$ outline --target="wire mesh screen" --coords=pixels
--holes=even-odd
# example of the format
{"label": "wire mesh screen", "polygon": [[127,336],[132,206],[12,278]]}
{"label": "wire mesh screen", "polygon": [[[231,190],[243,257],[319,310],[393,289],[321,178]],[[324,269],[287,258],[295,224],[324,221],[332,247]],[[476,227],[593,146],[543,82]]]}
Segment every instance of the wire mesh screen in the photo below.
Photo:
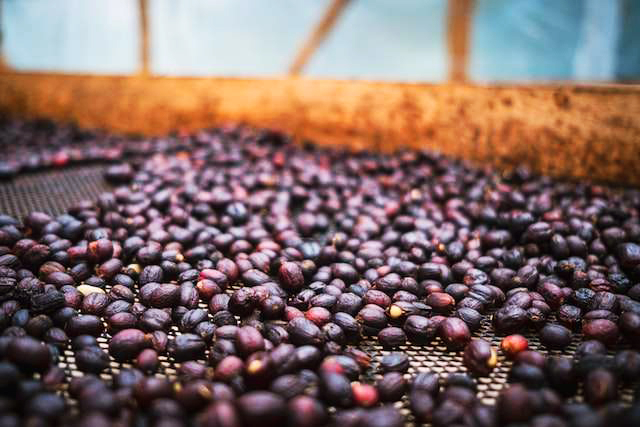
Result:
{"label": "wire mesh screen", "polygon": [[110,188],[103,178],[104,167],[97,165],[74,167],[60,170],[20,175],[12,181],[0,183],[0,209],[3,213],[11,215],[19,219],[30,212],[35,211],[41,211],[56,215],[64,213],[73,204],[83,200],[93,200],[102,192],[106,191]]}

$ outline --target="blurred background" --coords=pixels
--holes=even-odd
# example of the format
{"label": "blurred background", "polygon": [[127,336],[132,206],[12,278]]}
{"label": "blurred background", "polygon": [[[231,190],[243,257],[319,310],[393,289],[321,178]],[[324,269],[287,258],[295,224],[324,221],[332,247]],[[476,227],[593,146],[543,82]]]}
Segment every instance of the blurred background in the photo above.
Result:
{"label": "blurred background", "polygon": [[632,82],[640,79],[640,0],[233,0],[0,0],[2,41],[1,48],[4,67],[20,71],[49,71],[71,73],[130,74],[142,71],[155,75],[200,76],[275,77],[289,73],[321,78],[440,82],[451,80],[483,82],[578,81],[607,81]]}

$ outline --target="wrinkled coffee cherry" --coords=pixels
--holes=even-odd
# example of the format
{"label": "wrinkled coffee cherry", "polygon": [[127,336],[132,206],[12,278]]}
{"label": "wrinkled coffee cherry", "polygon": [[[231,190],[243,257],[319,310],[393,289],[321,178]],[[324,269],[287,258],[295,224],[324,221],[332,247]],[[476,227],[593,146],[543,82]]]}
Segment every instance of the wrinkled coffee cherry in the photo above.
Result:
{"label": "wrinkled coffee cherry", "polygon": [[486,341],[479,339],[473,339],[466,345],[463,355],[463,360],[467,368],[476,375],[485,376],[489,374],[494,369],[498,361],[497,351]]}

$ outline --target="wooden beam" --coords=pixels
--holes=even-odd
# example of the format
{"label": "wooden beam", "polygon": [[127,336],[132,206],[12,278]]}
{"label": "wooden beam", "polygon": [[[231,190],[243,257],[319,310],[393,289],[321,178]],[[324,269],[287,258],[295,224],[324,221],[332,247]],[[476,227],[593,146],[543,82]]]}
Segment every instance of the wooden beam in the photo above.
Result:
{"label": "wooden beam", "polygon": [[455,82],[463,82],[467,80],[467,71],[470,41],[472,16],[474,7],[474,0],[448,0],[447,36],[449,59],[449,80]]}
{"label": "wooden beam", "polygon": [[332,0],[329,6],[297,53],[289,69],[289,75],[299,75],[302,71],[312,56],[331,30],[346,6],[350,0]]}
{"label": "wooden beam", "polygon": [[140,56],[141,60],[140,71],[140,75],[146,76],[150,74],[149,59],[149,44],[148,1],[146,0],[139,0],[140,30]]}
{"label": "wooden beam", "polygon": [[535,170],[550,175],[640,185],[640,85],[586,86],[573,85],[479,86],[456,84],[436,85],[317,80],[304,78],[282,79],[177,78],[0,73],[0,116],[25,118],[46,117],[61,121],[74,121],[84,127],[98,127],[120,132],[139,132],[151,135],[162,134],[174,129],[190,130],[233,122],[274,128],[288,132],[298,139],[314,140],[319,144],[388,151],[404,147],[433,149],[449,155],[503,168],[526,164]]}
{"label": "wooden beam", "polygon": [[2,24],[3,18],[3,0],[0,0],[0,70],[7,70],[8,68],[5,57],[4,52],[4,47],[5,35],[4,28]]}

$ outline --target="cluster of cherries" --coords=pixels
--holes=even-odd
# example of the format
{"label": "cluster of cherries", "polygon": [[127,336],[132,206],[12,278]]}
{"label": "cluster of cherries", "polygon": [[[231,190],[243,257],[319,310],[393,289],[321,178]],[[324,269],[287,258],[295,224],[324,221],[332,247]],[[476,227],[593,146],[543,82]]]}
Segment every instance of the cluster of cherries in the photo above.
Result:
{"label": "cluster of cherries", "polygon": [[[640,238],[640,191],[538,177],[523,168],[502,174],[429,152],[402,150],[390,155],[297,145],[280,133],[233,126],[148,140],[84,131],[47,122],[9,122],[0,127],[0,139],[7,148],[4,166],[25,158],[10,176],[51,157],[89,159],[80,154],[97,150],[95,160],[132,160],[107,167],[105,175],[114,190],[75,205],[60,216],[35,211],[20,220],[0,214],[0,426],[24,425],[293,426],[403,426],[408,419],[397,403],[405,401],[414,421],[438,426],[573,426],[640,425],[640,403],[620,401],[620,391],[640,378]],[[448,375],[413,371],[405,346],[435,343],[461,353],[468,372]],[[478,398],[475,377],[490,376],[502,355],[513,361],[507,386],[491,406]],[[489,322],[501,345],[473,336]],[[368,354],[359,343],[374,339],[386,349],[383,355]],[[525,336],[538,336],[545,351],[530,350]],[[17,138],[29,144],[12,148],[6,143]],[[74,372],[62,360],[75,363]]]}

